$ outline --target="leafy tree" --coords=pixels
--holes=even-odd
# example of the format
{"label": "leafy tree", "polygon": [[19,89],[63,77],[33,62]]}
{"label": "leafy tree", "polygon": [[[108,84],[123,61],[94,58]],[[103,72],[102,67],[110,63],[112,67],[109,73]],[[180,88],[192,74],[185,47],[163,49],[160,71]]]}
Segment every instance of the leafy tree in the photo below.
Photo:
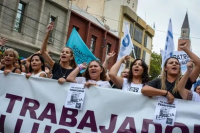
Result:
{"label": "leafy tree", "polygon": [[150,78],[151,80],[159,76],[161,72],[161,67],[162,59],[161,55],[158,54],[154,52],[151,54],[150,69],[150,73],[149,71]]}

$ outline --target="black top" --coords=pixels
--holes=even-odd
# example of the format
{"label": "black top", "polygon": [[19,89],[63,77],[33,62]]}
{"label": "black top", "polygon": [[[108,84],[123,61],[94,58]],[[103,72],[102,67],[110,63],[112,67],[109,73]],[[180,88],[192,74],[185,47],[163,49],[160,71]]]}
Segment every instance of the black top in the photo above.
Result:
{"label": "black top", "polygon": [[[18,68],[14,68],[12,71],[12,73],[16,73],[15,72],[17,69]],[[4,71],[5,67],[2,67],[0,70]]]}
{"label": "black top", "polygon": [[[173,82],[172,83],[167,80],[166,79],[165,85],[166,83],[166,88],[175,98],[182,99],[181,95],[177,92],[176,93],[172,93],[172,91],[175,85],[175,81]],[[161,89],[161,79],[159,78],[157,78],[153,80],[146,84],[149,86],[153,87],[157,89]],[[189,78],[185,86],[186,89],[190,90],[192,86],[193,83],[192,82],[190,79],[191,78]]]}
{"label": "black top", "polygon": [[68,69],[62,68],[60,64],[56,63],[55,62],[52,70],[53,77],[52,78],[52,79],[56,79],[59,80],[57,79],[64,77],[62,78],[67,78],[67,76],[75,69]]}
{"label": "black top", "polygon": [[118,88],[110,79],[109,82],[112,88]]}

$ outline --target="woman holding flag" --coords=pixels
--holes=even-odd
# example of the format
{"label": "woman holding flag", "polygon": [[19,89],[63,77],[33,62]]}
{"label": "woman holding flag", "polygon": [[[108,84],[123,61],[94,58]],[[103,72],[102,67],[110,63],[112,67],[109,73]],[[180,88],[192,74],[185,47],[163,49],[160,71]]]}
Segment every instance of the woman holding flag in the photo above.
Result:
{"label": "woman holding flag", "polygon": [[123,56],[118,62],[113,65],[109,72],[109,76],[111,80],[117,87],[118,88],[123,89],[121,90],[128,91],[137,92],[141,93],[141,90],[144,85],[149,81],[148,68],[145,62],[140,59],[135,59],[134,62],[131,63],[129,71],[129,77],[127,78],[123,78],[119,76],[117,76],[117,74],[119,70],[122,63],[123,63],[131,57],[127,55],[125,56]]}
{"label": "woman holding flag", "polygon": [[64,47],[60,55],[60,58],[59,63],[55,63],[50,56],[46,50],[48,39],[51,32],[53,30],[54,24],[52,21],[47,27],[46,32],[46,34],[43,43],[41,47],[41,51],[40,51],[43,57],[47,64],[49,64],[52,69],[52,73],[53,75],[52,79],[57,79],[59,83],[63,84],[66,80],[66,77],[73,71],[76,66],[76,64],[74,58],[73,52],[70,48],[66,47]]}
{"label": "woman holding flag", "polygon": [[[162,71],[161,78],[157,78],[148,83],[147,85],[143,87],[142,92],[144,95],[149,96],[166,96],[168,100],[168,103],[173,103],[175,97],[176,98],[182,99],[181,95],[178,92],[177,88],[176,88],[181,76],[181,67],[179,62],[177,58],[173,57],[170,57],[165,61],[163,70]],[[185,52],[186,52],[188,56],[192,59],[195,65],[195,67],[192,71],[186,84],[185,88],[189,90],[191,89],[192,85],[196,80],[199,75],[200,71],[200,60],[187,46],[185,41],[184,43],[180,44],[180,48]]]}

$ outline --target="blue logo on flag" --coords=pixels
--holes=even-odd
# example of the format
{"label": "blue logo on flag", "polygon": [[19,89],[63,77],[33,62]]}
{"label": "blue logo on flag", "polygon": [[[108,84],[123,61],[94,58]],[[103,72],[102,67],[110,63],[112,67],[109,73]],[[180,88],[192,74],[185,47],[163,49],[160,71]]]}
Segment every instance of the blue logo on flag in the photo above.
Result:
{"label": "blue logo on flag", "polygon": [[122,42],[123,46],[126,47],[129,45],[130,41],[130,39],[128,35],[126,35]]}

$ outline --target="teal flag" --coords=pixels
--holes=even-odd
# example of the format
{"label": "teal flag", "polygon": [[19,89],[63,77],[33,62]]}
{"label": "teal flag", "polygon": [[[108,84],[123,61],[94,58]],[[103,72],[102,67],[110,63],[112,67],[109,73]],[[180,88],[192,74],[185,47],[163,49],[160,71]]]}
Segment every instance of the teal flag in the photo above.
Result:
{"label": "teal flag", "polygon": [[87,62],[87,65],[90,61],[94,60],[98,60],[88,48],[86,44],[84,43],[82,39],[78,33],[74,27],[70,36],[66,45],[66,46],[71,48],[73,51],[75,56],[75,60],[77,64],[80,64],[84,62]]}

